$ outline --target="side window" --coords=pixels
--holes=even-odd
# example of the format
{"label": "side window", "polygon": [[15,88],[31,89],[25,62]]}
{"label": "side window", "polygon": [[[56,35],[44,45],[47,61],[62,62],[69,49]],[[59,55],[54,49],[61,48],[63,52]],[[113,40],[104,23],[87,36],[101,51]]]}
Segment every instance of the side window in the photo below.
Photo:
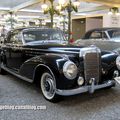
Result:
{"label": "side window", "polygon": [[62,39],[59,33],[55,33],[53,34],[52,34],[50,39],[53,40],[61,40]]}
{"label": "side window", "polygon": [[108,39],[108,38],[105,32],[102,32],[102,38],[107,39]]}
{"label": "side window", "polygon": [[119,38],[120,36],[120,31],[114,31],[112,34],[112,38]]}
{"label": "side window", "polygon": [[102,32],[94,31],[96,32],[92,32],[90,36],[90,40],[91,39],[97,38],[95,39],[100,38],[102,38]]}
{"label": "side window", "polygon": [[22,44],[22,40],[19,33],[15,33],[11,34],[9,39],[9,43],[16,44]]}
{"label": "side window", "polygon": [[34,41],[36,38],[37,37],[33,34],[26,34],[24,33],[23,35],[25,40],[31,42],[29,41]]}

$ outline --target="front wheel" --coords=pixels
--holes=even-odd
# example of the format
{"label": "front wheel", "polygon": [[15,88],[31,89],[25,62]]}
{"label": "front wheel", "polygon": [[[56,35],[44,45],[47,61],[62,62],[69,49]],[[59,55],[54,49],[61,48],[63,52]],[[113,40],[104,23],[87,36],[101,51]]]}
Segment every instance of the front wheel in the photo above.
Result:
{"label": "front wheel", "polygon": [[42,93],[46,100],[47,99],[49,101],[54,102],[58,102],[59,100],[59,95],[56,94],[56,81],[54,76],[49,72],[44,72],[41,77],[40,86],[41,84],[41,89]]}

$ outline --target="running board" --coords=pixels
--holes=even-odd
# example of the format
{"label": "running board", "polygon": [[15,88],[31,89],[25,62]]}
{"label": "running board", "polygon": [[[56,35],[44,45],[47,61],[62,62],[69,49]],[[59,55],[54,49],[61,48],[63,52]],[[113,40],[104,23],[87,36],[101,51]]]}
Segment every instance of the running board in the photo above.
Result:
{"label": "running board", "polygon": [[17,73],[13,72],[14,71],[8,68],[3,65],[1,65],[1,68],[8,72],[9,73],[23,80],[28,82],[33,83],[33,80],[22,76]]}

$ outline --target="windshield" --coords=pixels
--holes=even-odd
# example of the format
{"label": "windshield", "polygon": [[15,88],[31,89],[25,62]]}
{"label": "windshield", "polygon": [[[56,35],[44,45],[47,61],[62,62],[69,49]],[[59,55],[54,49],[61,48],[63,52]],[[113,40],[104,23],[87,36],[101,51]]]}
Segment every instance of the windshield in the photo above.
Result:
{"label": "windshield", "polygon": [[51,41],[49,42],[53,41],[51,42],[56,41],[65,41],[65,38],[62,32],[63,31],[58,30],[48,29],[38,29],[36,30],[28,30],[23,32],[23,38],[25,42],[26,43],[33,42],[37,42],[46,41],[48,42]]}
{"label": "windshield", "polygon": [[112,30],[108,31],[109,36],[111,37],[109,38],[116,39],[120,39],[120,30]]}

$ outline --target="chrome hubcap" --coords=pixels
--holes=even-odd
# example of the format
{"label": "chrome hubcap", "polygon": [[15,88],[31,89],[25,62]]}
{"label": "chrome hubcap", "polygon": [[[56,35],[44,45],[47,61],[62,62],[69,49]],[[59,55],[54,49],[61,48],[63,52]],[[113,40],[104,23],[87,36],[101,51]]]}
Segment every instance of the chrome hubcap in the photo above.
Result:
{"label": "chrome hubcap", "polygon": [[41,89],[44,95],[47,99],[52,99],[54,97],[55,93],[55,82],[52,76],[48,73],[44,73],[41,78]]}

